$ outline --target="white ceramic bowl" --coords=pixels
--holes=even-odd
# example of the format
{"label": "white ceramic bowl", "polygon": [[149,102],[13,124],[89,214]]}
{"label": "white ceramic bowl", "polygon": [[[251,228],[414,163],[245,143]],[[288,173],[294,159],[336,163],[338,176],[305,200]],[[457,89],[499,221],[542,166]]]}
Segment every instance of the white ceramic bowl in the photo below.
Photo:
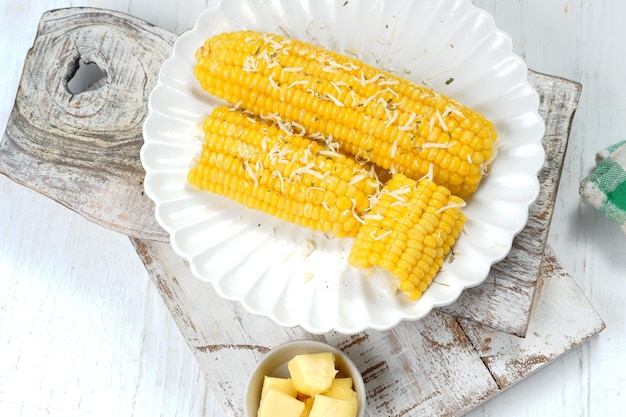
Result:
{"label": "white ceramic bowl", "polygon": [[[402,320],[418,320],[435,308],[455,302],[464,289],[484,282],[492,264],[503,259],[510,251],[513,238],[526,224],[529,206],[540,191],[537,175],[545,160],[541,142],[545,126],[538,113],[539,98],[528,82],[526,64],[513,53],[510,37],[497,29],[491,16],[467,0],[414,1],[352,0],[348,2],[329,0],[224,0],[198,17],[195,27],[181,36],[174,46],[173,55],[163,64],[158,83],[150,97],[141,157],[146,172],[145,193],[156,203],[156,220],[170,235],[173,250],[189,263],[194,276],[211,283],[220,296],[240,303],[251,313],[267,316],[284,327],[299,326],[312,333],[339,332],[352,335],[367,329],[387,330]],[[247,208],[216,194],[200,191],[187,184],[186,175],[203,147],[201,123],[219,101],[203,92],[193,75],[194,53],[206,38],[221,32],[243,29],[286,34],[341,52],[355,54],[368,63],[399,74],[415,82],[424,83],[478,111],[494,122],[501,143],[498,155],[490,171],[464,209],[468,221],[454,248],[454,263],[446,263],[430,287],[417,302],[389,294],[379,283],[384,279],[368,279],[363,272],[348,265],[347,259],[353,239],[328,239],[324,235]]]}
{"label": "white ceramic bowl", "polygon": [[246,390],[245,417],[256,417],[259,405],[264,376],[272,376],[286,378],[290,376],[286,365],[295,355],[313,353],[330,352],[334,354],[336,367],[338,371],[337,377],[351,377],[353,381],[353,386],[357,394],[358,406],[357,417],[364,417],[366,408],[366,394],[363,379],[359,370],[349,357],[342,351],[326,343],[312,340],[297,340],[282,344],[269,351],[256,366],[249,379]]}

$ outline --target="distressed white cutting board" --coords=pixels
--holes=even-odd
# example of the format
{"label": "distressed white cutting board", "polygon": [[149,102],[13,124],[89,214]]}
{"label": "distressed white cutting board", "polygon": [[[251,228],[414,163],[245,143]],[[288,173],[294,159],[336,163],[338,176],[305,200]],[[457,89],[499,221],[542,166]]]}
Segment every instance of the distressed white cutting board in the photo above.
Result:
{"label": "distressed white cutting board", "polygon": [[[340,347],[354,359],[366,379],[369,415],[398,416],[408,415],[459,416],[601,331],[605,325],[545,243],[571,122],[580,92],[580,85],[570,81],[531,72],[528,77],[541,96],[541,113],[546,122],[545,144],[548,160],[540,175],[542,187],[540,197],[531,209],[528,226],[514,241],[514,247],[507,259],[495,266],[485,284],[465,292],[457,304],[434,312],[420,322],[406,322],[387,332],[366,331],[350,337],[334,333],[313,337],[298,328],[282,328],[264,318],[249,314],[239,305],[217,297],[210,285],[193,278],[186,264],[175,255],[154,218],[152,203],[143,194],[143,172],[139,159],[142,123],[146,113],[147,97],[156,82],[161,63],[169,56],[176,35],[125,14],[89,8],[73,8],[51,11],[43,16],[33,48],[28,54],[16,102],[0,146],[0,172],[19,182],[65,205],[97,223],[129,235],[161,295],[227,411],[234,416],[242,416],[242,394],[248,374],[261,355],[275,345],[296,338],[318,338]],[[88,91],[72,93],[67,87],[80,59],[97,63],[107,78]]]}

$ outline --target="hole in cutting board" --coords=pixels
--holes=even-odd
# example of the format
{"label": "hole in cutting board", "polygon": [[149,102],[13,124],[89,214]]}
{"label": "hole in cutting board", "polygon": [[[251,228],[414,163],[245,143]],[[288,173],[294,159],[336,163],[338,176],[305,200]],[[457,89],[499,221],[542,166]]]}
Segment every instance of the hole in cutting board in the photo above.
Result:
{"label": "hole in cutting board", "polygon": [[77,95],[89,91],[93,91],[103,86],[106,82],[106,73],[94,62],[87,62],[80,58],[76,62],[73,73],[71,73],[66,84],[69,92],[73,95]]}

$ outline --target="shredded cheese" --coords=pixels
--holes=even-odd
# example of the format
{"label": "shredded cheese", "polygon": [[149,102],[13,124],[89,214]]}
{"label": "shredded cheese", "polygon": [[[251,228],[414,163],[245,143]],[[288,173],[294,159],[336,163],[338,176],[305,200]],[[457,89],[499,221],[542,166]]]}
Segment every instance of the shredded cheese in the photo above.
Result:
{"label": "shredded cheese", "polygon": [[270,140],[272,139],[267,136],[264,136],[262,140],[261,141],[261,147],[263,152],[267,152],[267,145],[268,141],[272,141]]}
{"label": "shredded cheese", "polygon": [[324,192],[326,191],[326,189],[322,187],[312,186],[308,188],[307,189],[305,193],[305,198],[308,199],[309,199],[309,192],[313,190],[318,190]]}
{"label": "shredded cheese", "polygon": [[245,161],[241,163],[246,173],[250,176],[254,183],[255,188],[258,184],[258,180],[252,169],[250,167],[248,163],[248,161]]}
{"label": "shredded cheese", "polygon": [[326,96],[338,106],[340,107],[344,107],[344,104],[337,98],[331,94],[330,93],[326,93]]}
{"label": "shredded cheese", "polygon": [[358,214],[356,211],[356,199],[352,198],[350,199],[352,203],[351,212],[353,216],[356,220],[362,224],[366,223],[365,222]]}
{"label": "shredded cheese", "polygon": [[[390,93],[396,98],[400,97],[399,96],[399,94],[392,89],[388,87],[384,89],[386,90],[385,91]],[[380,86],[382,81],[380,82],[379,83]]]}
{"label": "shredded cheese", "polygon": [[357,107],[358,105],[358,97],[356,93],[353,89],[350,89],[349,91],[352,101],[352,105],[353,107]]}
{"label": "shredded cheese", "polygon": [[306,80],[296,80],[298,81],[294,81],[287,86],[289,89],[298,85],[307,85],[310,83]]}
{"label": "shredded cheese", "polygon": [[276,58],[276,53],[274,53],[268,54],[267,50],[263,50],[258,56],[258,60],[262,59],[266,62],[268,70],[269,69],[275,67],[279,65]]}
{"label": "shredded cheese", "polygon": [[426,142],[421,145],[422,150],[423,149],[432,148],[438,148],[443,149],[448,148],[451,146],[450,142],[439,143],[431,142]]}
{"label": "shredded cheese", "polygon": [[381,191],[374,193],[367,196],[369,203],[369,208],[367,209],[371,209],[374,207],[378,204],[380,200],[380,197]]}
{"label": "shredded cheese", "polygon": [[326,137],[320,132],[314,132],[312,133],[311,133],[307,136],[312,140],[322,142],[326,142]]}
{"label": "shredded cheese", "polygon": [[327,72],[333,72],[337,70],[338,69],[340,69],[348,71],[354,71],[359,69],[360,68],[356,65],[351,63],[341,64],[337,62],[334,60],[327,60],[327,65],[325,65],[322,69],[322,71]]}
{"label": "shredded cheese", "polygon": [[281,172],[277,170],[272,172],[272,177],[276,177],[279,179],[281,187],[281,192],[285,193],[285,189],[284,178]]}
{"label": "shredded cheese", "polygon": [[317,153],[320,155],[330,157],[340,157],[343,155],[339,153],[334,151],[324,150],[322,150]]}
{"label": "shredded cheese", "polygon": [[337,94],[341,94],[342,92],[341,86],[347,86],[347,83],[340,81],[331,81],[330,84],[334,87],[337,92]]}
{"label": "shredded cheese", "polygon": [[444,119],[438,109],[436,112],[436,116],[441,126],[443,131],[446,132],[449,130],[447,124],[446,126]]}
{"label": "shredded cheese", "polygon": [[451,114],[454,114],[462,118],[465,118],[465,116],[458,108],[448,105],[450,106],[447,106],[443,114],[444,119],[447,115]]}
{"label": "shredded cheese", "polygon": [[268,81],[272,87],[276,89],[280,89],[280,87],[273,78],[273,74],[272,74],[268,77]]}
{"label": "shredded cheese", "polygon": [[[297,136],[303,136],[306,134],[306,130],[304,126],[294,121],[292,121],[289,125],[290,129],[289,127],[290,133],[291,133]],[[296,128],[297,131],[293,131],[295,130],[292,128]]]}
{"label": "shredded cheese", "polygon": [[409,205],[408,204],[408,202],[404,201],[395,201],[390,204],[390,207],[405,206]]}
{"label": "shredded cheese", "polygon": [[376,230],[372,231],[372,237],[373,237],[375,241],[379,241],[385,238],[391,234],[392,234],[392,230],[388,230],[384,232],[379,235],[376,235]]}
{"label": "shredded cheese", "polygon": [[243,70],[248,73],[257,72],[259,69],[257,60],[252,56],[247,56],[244,61]]}
{"label": "shredded cheese", "polygon": [[307,133],[305,127],[300,124],[296,122],[287,122],[283,121],[279,115],[272,113],[267,113],[269,114],[259,116],[264,120],[274,122],[278,126],[280,130],[289,135],[303,136]]}
{"label": "shredded cheese", "polygon": [[378,91],[367,98],[366,99],[362,104],[365,107],[372,101],[376,99],[378,95],[384,93],[384,90],[380,90]]}
{"label": "shredded cheese", "polygon": [[398,144],[398,140],[395,140],[392,144],[391,150],[390,154],[391,158],[395,158],[397,153]]}
{"label": "shredded cheese", "polygon": [[416,113],[412,112],[409,117],[409,118],[404,125],[398,126],[398,129],[402,131],[409,131],[416,130],[417,127],[413,124],[417,116]]}
{"label": "shredded cheese", "polygon": [[292,152],[290,149],[286,149],[279,144],[275,144],[269,151],[269,155],[271,159],[273,164],[280,163],[286,163],[290,161],[286,157]]}
{"label": "shredded cheese", "polygon": [[361,71],[360,78],[357,78],[357,81],[363,86],[365,86],[369,84],[377,82],[381,77],[384,77],[384,75],[379,73],[377,74],[373,77],[369,79],[366,79],[364,73],[362,72]]}
{"label": "shredded cheese", "polygon": [[436,213],[438,214],[448,209],[452,209],[456,208],[460,209],[466,206],[466,203],[464,202],[462,203],[451,203],[438,209]]}
{"label": "shredded cheese", "polygon": [[366,157],[362,157],[361,155],[362,151],[360,149],[355,156],[355,161],[360,164],[363,165],[370,162],[370,159]]}
{"label": "shredded cheese", "polygon": [[330,149],[337,151],[340,149],[342,143],[333,141],[333,137],[334,136],[330,135],[326,143],[326,146]]}
{"label": "shredded cheese", "polygon": [[348,185],[354,185],[358,183],[366,178],[366,176],[362,174],[358,174],[354,176],[353,176],[351,180],[349,181]]}
{"label": "shredded cheese", "polygon": [[411,189],[409,186],[403,186],[396,190],[386,191],[382,191],[385,193],[398,201],[403,203],[407,202],[407,199],[402,195],[409,193]]}
{"label": "shredded cheese", "polygon": [[270,34],[264,34],[263,36],[263,40],[265,44],[269,45],[269,46],[276,51],[279,51],[283,49],[284,45],[290,43],[291,41],[290,39],[286,38],[282,43],[275,40],[274,38],[275,37]]}
{"label": "shredded cheese", "polygon": [[381,98],[378,98],[378,104],[383,106],[383,108],[386,114],[387,119],[386,126],[390,125],[396,121],[398,117],[398,113],[396,105],[390,103]]}
{"label": "shredded cheese", "polygon": [[292,180],[294,176],[299,175],[305,174],[309,174],[320,180],[324,179],[327,174],[328,173],[323,174],[314,170],[315,166],[313,163],[311,163],[299,168],[298,168],[293,171],[289,177],[290,180]]}
{"label": "shredded cheese", "polygon": [[263,176],[262,175],[264,168],[264,167],[261,160],[260,159],[256,161],[255,166],[256,175],[261,176]]}
{"label": "shredded cheese", "polygon": [[[395,79],[388,78],[384,78],[378,82],[377,85],[382,86],[396,85],[399,84],[399,80]],[[396,97],[399,96],[398,93],[397,93],[389,88],[386,89],[396,95]]]}
{"label": "shredded cheese", "polygon": [[426,175],[426,178],[428,178],[428,180],[432,182],[434,178],[434,164],[431,162],[429,165],[428,171]]}
{"label": "shredded cheese", "polygon": [[308,163],[308,162],[313,156],[311,149],[311,148],[313,145],[313,143],[309,143],[309,144],[305,150],[304,150],[301,158],[301,162],[304,164]]}
{"label": "shredded cheese", "polygon": [[370,168],[370,173],[372,177],[373,177],[377,184],[377,188],[379,192],[382,185],[382,183],[380,180],[376,171],[375,167],[372,165]]}
{"label": "shredded cheese", "polygon": [[385,125],[388,126],[389,126],[395,122],[397,120],[398,116],[398,111],[394,109],[393,111],[389,110],[387,105],[387,107],[385,107],[386,114],[388,119]]}

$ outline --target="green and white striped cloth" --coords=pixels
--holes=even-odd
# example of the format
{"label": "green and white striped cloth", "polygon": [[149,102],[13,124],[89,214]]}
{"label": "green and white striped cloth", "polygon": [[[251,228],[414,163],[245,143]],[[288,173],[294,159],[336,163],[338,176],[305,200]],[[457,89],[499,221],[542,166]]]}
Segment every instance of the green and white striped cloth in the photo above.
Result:
{"label": "green and white striped cloth", "polygon": [[610,219],[618,223],[621,228],[626,234],[626,140],[599,151],[596,156],[596,160],[597,166],[591,174],[582,180],[580,191],[583,200],[591,204]]}

